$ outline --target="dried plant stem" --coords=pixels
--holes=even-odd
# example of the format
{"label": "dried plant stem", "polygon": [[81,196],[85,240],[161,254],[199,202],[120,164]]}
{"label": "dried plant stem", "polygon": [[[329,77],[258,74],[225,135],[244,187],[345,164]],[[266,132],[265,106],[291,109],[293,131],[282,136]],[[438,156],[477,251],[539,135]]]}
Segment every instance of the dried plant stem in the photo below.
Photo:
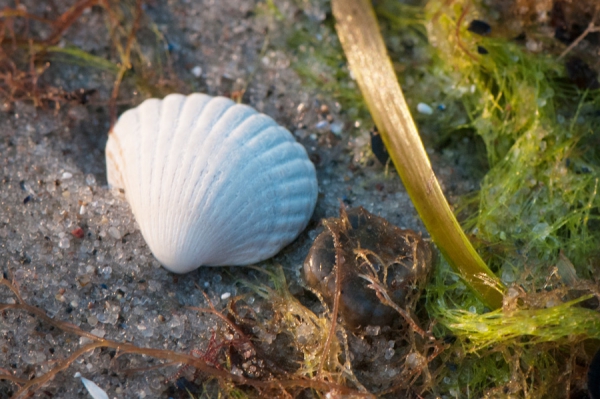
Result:
{"label": "dried plant stem", "polygon": [[[117,357],[126,354],[138,354],[168,361],[163,367],[175,364],[184,364],[194,367],[198,371],[222,381],[230,381],[238,385],[251,386],[258,390],[272,390],[283,391],[289,388],[313,389],[322,392],[333,392],[354,397],[361,397],[374,398],[371,394],[356,391],[350,388],[331,382],[314,379],[298,378],[292,378],[277,380],[258,380],[247,378],[213,366],[202,359],[186,354],[164,349],[142,348],[129,343],[115,341],[98,337],[81,329],[73,324],[54,319],[46,315],[44,311],[23,301],[16,286],[0,276],[0,284],[5,286],[17,297],[17,304],[0,303],[0,312],[11,309],[31,313],[45,322],[65,332],[87,338],[93,341],[78,349],[70,356],[60,361],[51,371],[26,381],[0,371],[0,380],[8,380],[16,384],[20,385],[20,389],[13,395],[11,399],[25,398],[51,380],[60,372],[66,370],[73,362],[86,353],[98,348],[109,348],[117,350]],[[208,309],[200,309],[204,311],[211,311]]]}
{"label": "dried plant stem", "polygon": [[492,308],[501,307],[504,287],[479,256],[463,232],[448,203],[435,176],[398,82],[382,38],[370,0],[332,0],[333,13],[336,19],[336,29],[350,67],[355,76],[364,98],[397,170],[416,208],[431,236],[445,258],[462,277],[479,298]]}
{"label": "dried plant stem", "polygon": [[54,24],[55,28],[54,32],[49,36],[45,43],[49,45],[51,44],[55,44],[59,41],[63,34],[81,15],[86,9],[98,4],[100,0],[83,0],[78,2],[71,7],[56,20]]}
{"label": "dried plant stem", "polygon": [[594,22],[592,21],[581,35],[576,39],[562,52],[558,58],[559,61],[563,58],[577,46],[585,37],[591,33],[598,32],[600,32],[600,26],[595,26]]}
{"label": "dried plant stem", "polygon": [[75,360],[86,353],[98,348],[105,346],[101,341],[90,343],[78,349],[70,356],[62,361],[49,372],[28,381],[13,395],[11,399],[17,399],[23,397],[28,397],[29,392],[34,392],[35,388],[39,388],[52,379],[53,379],[56,374],[67,369]]}
{"label": "dried plant stem", "polygon": [[596,4],[596,6],[593,17],[585,30],[562,52],[558,58],[559,61],[566,56],[570,52],[588,35],[595,32],[600,32],[600,26],[595,26],[596,19],[600,10],[600,4]]}
{"label": "dried plant stem", "polygon": [[323,347],[321,358],[317,372],[317,377],[320,377],[323,371],[325,365],[325,361],[330,357],[329,352],[336,330],[341,291],[341,268],[340,264],[343,256],[338,232],[327,225],[325,227],[329,230],[332,235],[334,243],[334,247],[336,252],[335,258],[336,260],[334,268],[335,268],[335,291],[332,311],[331,312],[331,324],[330,329]]}

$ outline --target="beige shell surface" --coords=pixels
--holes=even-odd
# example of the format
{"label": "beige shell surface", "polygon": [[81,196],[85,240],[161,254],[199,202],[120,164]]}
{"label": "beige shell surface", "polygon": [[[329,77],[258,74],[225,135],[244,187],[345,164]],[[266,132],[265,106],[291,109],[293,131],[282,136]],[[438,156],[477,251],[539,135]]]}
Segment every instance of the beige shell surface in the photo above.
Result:
{"label": "beige shell surface", "polygon": [[150,99],[121,115],[109,137],[106,148],[107,177],[109,186],[123,189],[146,242],[157,259],[170,271],[184,273],[202,266],[244,265],[258,262],[273,256],[297,237],[309,221],[315,206],[318,190],[315,170],[304,149],[285,128],[281,127],[271,118],[245,105],[236,104],[229,99],[201,94],[184,95],[172,94],[162,100]]}

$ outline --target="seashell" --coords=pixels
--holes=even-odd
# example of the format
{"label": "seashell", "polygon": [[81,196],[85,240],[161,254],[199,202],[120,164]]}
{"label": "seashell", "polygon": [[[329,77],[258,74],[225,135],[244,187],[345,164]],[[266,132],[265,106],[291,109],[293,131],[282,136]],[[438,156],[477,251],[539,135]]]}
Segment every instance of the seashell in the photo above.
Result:
{"label": "seashell", "polygon": [[427,280],[432,268],[433,256],[429,245],[414,231],[401,229],[359,207],[346,211],[343,207],[340,211],[340,218],[331,218],[324,221],[325,229],[316,238],[304,262],[304,274],[307,285],[319,293],[331,309],[336,293],[336,277],[340,277],[340,287],[339,314],[348,328],[355,329],[362,327],[391,325],[394,321],[401,318],[395,309],[382,303],[374,290],[363,276],[369,276],[380,283],[387,291],[391,300],[404,309],[413,309]]}
{"label": "seashell", "polygon": [[123,189],[144,238],[156,259],[169,270],[178,273],[185,273],[201,266],[244,265],[255,263],[271,257],[296,238],[308,223],[314,209],[318,190],[315,169],[302,145],[298,144],[290,133],[271,118],[245,105],[237,104],[227,98],[196,94],[187,96],[172,94],[162,100],[150,99],[121,115],[109,137],[106,148],[107,178],[110,187]]}

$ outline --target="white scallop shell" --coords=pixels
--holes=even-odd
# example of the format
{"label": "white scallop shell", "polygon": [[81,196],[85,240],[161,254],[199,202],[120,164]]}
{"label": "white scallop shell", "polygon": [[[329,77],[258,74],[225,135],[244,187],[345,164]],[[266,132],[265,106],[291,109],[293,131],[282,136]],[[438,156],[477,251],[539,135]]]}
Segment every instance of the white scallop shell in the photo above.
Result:
{"label": "white scallop shell", "polygon": [[313,212],[317,196],[316,172],[304,148],[296,142],[291,134],[272,119],[248,106],[237,104],[227,98],[196,94],[187,96],[172,94],[162,100],[150,99],[121,115],[109,137],[106,148],[107,178],[110,186],[123,189],[146,242],[157,259],[170,271],[184,273],[202,266],[243,265],[254,263],[271,257],[296,238],[305,227]]}

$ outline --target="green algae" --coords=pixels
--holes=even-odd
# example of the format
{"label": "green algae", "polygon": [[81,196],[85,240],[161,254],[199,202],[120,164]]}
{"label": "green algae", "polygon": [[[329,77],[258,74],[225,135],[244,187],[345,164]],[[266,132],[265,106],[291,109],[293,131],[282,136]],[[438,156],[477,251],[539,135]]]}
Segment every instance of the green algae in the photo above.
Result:
{"label": "green algae", "polygon": [[[434,143],[446,143],[465,133],[482,140],[487,168],[478,191],[464,197],[459,205],[465,229],[488,264],[510,289],[502,309],[491,312],[465,286],[443,261],[429,286],[426,307],[431,318],[437,321],[437,336],[451,336],[455,341],[441,356],[447,366],[440,370],[436,382],[438,390],[454,397],[509,396],[527,397],[568,396],[570,392],[585,389],[585,380],[573,370],[591,359],[585,345],[600,337],[600,318],[597,311],[585,304],[600,295],[597,283],[599,230],[598,217],[599,139],[596,127],[600,124],[600,94],[598,90],[580,89],[570,80],[558,52],[562,47],[549,37],[541,40],[547,50],[532,54],[522,43],[502,33],[483,37],[467,30],[470,20],[487,18],[486,10],[480,3],[431,1],[424,7],[407,6],[394,1],[377,2],[376,9],[391,56],[410,105],[419,101],[443,105],[444,111],[429,119],[415,116],[420,127]],[[340,64],[341,50],[334,39],[325,44],[314,40],[314,31],[304,28],[301,32],[296,31],[288,43],[293,48],[309,45],[312,64],[300,57],[294,66],[301,76],[351,109],[364,109],[361,99],[343,90],[355,90],[345,64]],[[407,34],[414,39],[417,61],[404,54],[400,43]],[[361,110],[360,117],[370,121]],[[325,23],[318,29],[330,29]]]}

